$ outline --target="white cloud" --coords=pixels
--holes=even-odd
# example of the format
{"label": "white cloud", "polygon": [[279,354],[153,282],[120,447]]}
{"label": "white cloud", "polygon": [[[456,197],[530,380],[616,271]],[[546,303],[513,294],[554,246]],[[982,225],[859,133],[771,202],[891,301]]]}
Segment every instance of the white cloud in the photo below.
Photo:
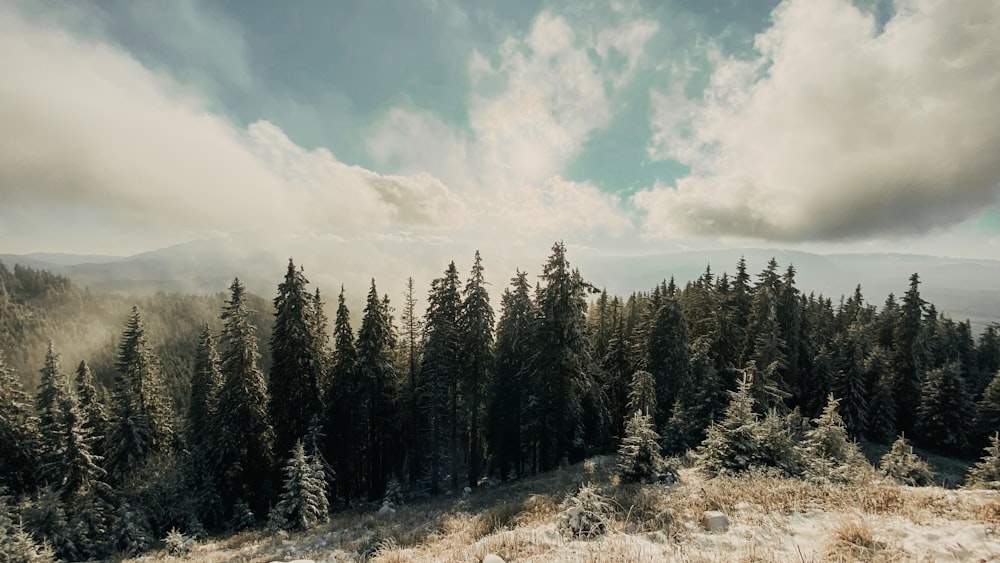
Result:
{"label": "white cloud", "polygon": [[658,24],[655,20],[637,19],[628,22],[618,27],[601,30],[598,35],[595,47],[597,54],[604,59],[608,59],[613,50],[625,58],[625,63],[623,68],[613,76],[613,81],[616,88],[620,88],[631,79],[640,61],[645,49],[646,44],[656,33],[660,29]]}
{"label": "white cloud", "polygon": [[[269,228],[355,232],[374,228],[436,225],[459,220],[464,206],[444,184],[430,174],[386,176],[340,162],[326,149],[308,151],[294,144],[277,126],[263,120],[243,130],[208,110],[203,101],[165,76],[150,71],[126,53],[108,44],[79,37],[55,27],[30,24],[9,8],[0,10],[0,147],[0,194],[7,206],[36,207],[47,205],[75,206],[115,220],[156,229],[173,229],[179,234]],[[37,229],[48,230],[53,226],[38,224]]]}
{"label": "white cloud", "polygon": [[948,2],[941,0],[910,0],[897,2],[895,14],[878,34],[873,17],[844,0],[786,0],[773,12],[774,25],[756,38],[757,58],[747,61],[724,59],[718,63],[700,106],[692,113],[668,94],[654,94],[654,137],[649,151],[655,156],[676,158],[691,165],[692,173],[672,187],[658,186],[635,195],[635,203],[647,212],[647,231],[654,236],[716,233],[776,240],[861,238],[886,233],[918,233],[964,220],[997,200],[1000,172],[1000,112],[996,103],[1000,94],[1000,4],[995,0]]}

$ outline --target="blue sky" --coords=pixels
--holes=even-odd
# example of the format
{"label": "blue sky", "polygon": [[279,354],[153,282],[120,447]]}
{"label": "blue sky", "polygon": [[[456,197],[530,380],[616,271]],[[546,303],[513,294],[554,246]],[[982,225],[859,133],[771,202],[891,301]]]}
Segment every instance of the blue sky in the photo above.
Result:
{"label": "blue sky", "polygon": [[781,247],[822,252],[902,252],[1000,258],[1000,42],[1000,1],[875,0],[523,2],[434,0],[251,2],[188,2],[12,2],[0,7],[0,193],[0,252],[54,251],[125,254],[233,232],[292,232],[340,240],[390,237],[450,243],[539,260],[552,240],[563,239],[581,251],[600,254],[669,252],[691,248]]}

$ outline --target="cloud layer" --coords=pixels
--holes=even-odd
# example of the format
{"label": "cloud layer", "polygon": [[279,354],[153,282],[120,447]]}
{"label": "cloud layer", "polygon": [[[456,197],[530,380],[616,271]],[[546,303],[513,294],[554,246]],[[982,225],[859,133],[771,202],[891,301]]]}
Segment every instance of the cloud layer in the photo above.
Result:
{"label": "cloud layer", "polygon": [[846,0],[786,0],[773,11],[773,25],[755,39],[755,59],[720,58],[701,102],[693,106],[675,94],[655,93],[654,137],[649,149],[652,158],[674,158],[690,165],[693,173],[670,186],[658,186],[635,195],[635,203],[647,213],[646,231],[653,236],[716,234],[780,241],[852,239],[889,234],[914,234],[964,221],[997,200],[1000,177],[1000,41],[1000,2],[993,0],[950,2],[943,0],[909,0],[896,2],[896,12],[880,32],[873,17]]}

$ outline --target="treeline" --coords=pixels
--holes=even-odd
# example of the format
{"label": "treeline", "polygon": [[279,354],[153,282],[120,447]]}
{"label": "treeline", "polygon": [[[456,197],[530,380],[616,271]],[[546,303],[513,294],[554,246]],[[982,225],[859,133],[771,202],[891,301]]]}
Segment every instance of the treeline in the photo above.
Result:
{"label": "treeline", "polygon": [[[903,432],[923,446],[947,453],[969,454],[1000,427],[1000,335],[994,324],[975,341],[968,322],[953,322],[921,299],[916,273],[901,300],[890,295],[881,308],[866,303],[860,289],[837,302],[795,288],[795,269],[770,262],[753,283],[742,259],[733,275],[706,273],[681,288],[667,280],[648,291],[620,298],[594,288],[568,262],[564,245],[556,243],[535,284],[519,270],[503,292],[497,315],[490,301],[484,266],[478,254],[464,280],[453,263],[431,284],[424,314],[417,310],[417,291],[410,279],[398,310],[372,281],[357,331],[341,287],[333,323],[326,317],[322,297],[291,260],[273,302],[273,328],[264,344],[251,298],[236,279],[217,319],[201,328],[188,370],[190,395],[181,411],[166,393],[161,363],[150,344],[144,315],[134,308],[118,343],[115,380],[106,401],[85,361],[70,376],[62,369],[55,347],[49,343],[35,399],[31,401],[13,370],[0,365],[0,477],[8,495],[0,521],[23,526],[66,559],[101,558],[110,553],[143,551],[173,528],[195,535],[241,529],[267,520],[279,527],[305,527],[323,519],[331,507],[396,498],[402,492],[431,495],[481,484],[483,478],[509,479],[548,470],[593,454],[633,449],[649,456],[680,453],[720,437],[719,424],[738,403],[770,421],[832,419],[834,407],[850,436],[888,443]],[[655,453],[642,436],[659,436]],[[271,357],[269,370],[261,361],[262,351]]]}

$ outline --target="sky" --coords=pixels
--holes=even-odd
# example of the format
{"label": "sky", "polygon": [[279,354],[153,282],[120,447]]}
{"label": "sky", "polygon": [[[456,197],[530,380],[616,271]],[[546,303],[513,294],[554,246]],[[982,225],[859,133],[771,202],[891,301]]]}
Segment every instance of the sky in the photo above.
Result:
{"label": "sky", "polygon": [[272,232],[339,242],[341,267],[367,263],[371,240],[409,241],[397,255],[378,258],[407,265],[419,245],[467,249],[466,263],[477,247],[529,265],[540,264],[554,240],[563,240],[575,252],[612,255],[739,247],[773,247],[820,252],[897,252],[1000,259],[1000,0],[698,0],[630,1],[424,0],[253,2],[237,0],[7,2],[0,7],[0,253],[59,252],[126,255],[198,239],[252,232],[259,241]]}

